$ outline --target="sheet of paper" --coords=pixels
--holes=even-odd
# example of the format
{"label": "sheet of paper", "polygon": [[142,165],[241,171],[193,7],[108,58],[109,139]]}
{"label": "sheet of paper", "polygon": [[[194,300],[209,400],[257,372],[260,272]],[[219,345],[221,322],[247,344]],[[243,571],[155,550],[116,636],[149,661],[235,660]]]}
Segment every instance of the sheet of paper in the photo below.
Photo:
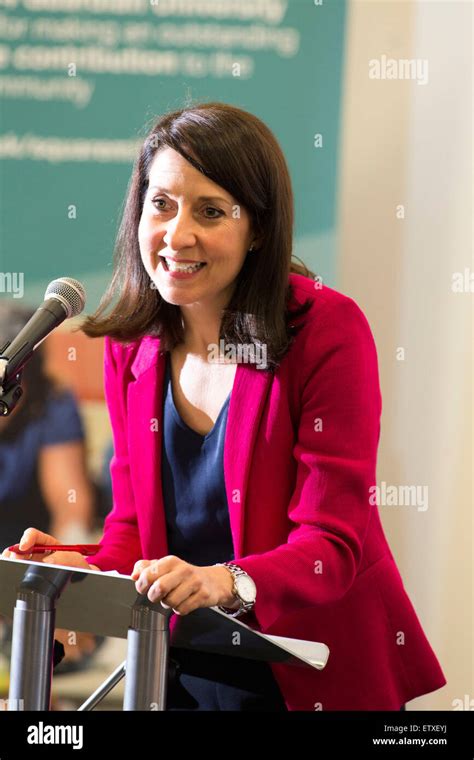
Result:
{"label": "sheet of paper", "polygon": [[329,648],[323,643],[295,639],[272,635],[265,634],[266,638],[294,653],[295,655],[303,658],[319,669],[324,669],[329,656]]}

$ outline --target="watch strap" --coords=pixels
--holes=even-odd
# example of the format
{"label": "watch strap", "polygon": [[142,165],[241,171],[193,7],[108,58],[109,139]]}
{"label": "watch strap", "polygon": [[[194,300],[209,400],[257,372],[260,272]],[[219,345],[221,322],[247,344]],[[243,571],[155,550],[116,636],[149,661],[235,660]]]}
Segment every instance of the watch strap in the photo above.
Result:
{"label": "watch strap", "polygon": [[236,611],[218,604],[218,609],[219,609],[226,614],[233,617],[238,617],[252,610],[255,603],[255,600],[251,602],[245,602],[240,596],[236,587],[235,578],[241,575],[249,575],[242,568],[230,561],[222,563],[216,563],[216,566],[225,566],[230,570],[234,577],[234,582],[233,591],[234,595],[240,602],[240,606]]}

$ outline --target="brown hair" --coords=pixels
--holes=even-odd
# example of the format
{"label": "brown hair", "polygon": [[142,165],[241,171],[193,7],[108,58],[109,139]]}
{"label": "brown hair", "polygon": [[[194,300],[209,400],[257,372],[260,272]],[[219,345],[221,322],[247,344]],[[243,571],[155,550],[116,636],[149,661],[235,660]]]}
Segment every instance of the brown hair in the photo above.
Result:
{"label": "brown hair", "polygon": [[[138,228],[148,185],[150,166],[159,148],[173,148],[235,198],[249,213],[255,234],[261,237],[260,249],[248,254],[238,275],[235,289],[221,320],[220,339],[235,346],[241,344],[266,344],[268,370],[274,370],[288,349],[298,328],[289,322],[307,312],[313,302],[309,299],[296,310],[289,311],[293,296],[289,278],[290,271],[314,278],[314,274],[304,265],[292,261],[294,209],[291,181],[285,158],[277,140],[269,128],[253,114],[225,103],[205,102],[164,114],[154,125],[144,141],[131,176],[115,247],[112,280],[95,313],[87,317],[80,329],[91,338],[106,335],[126,344],[145,335],[160,336],[162,350],[169,350],[184,340],[184,333],[179,306],[166,302],[153,285],[142,263],[138,241]],[[108,315],[104,314],[117,296],[117,301]]]}

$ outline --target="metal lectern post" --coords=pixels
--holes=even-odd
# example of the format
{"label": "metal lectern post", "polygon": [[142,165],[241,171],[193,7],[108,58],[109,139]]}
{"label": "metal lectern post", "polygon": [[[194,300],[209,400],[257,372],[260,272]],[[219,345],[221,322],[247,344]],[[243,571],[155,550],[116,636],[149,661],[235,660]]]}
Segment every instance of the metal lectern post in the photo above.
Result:
{"label": "metal lectern post", "polygon": [[73,574],[67,570],[31,565],[25,573],[17,593],[13,619],[9,698],[9,710],[27,710],[46,711],[50,709],[55,619],[55,603]]}
{"label": "metal lectern post", "polygon": [[169,619],[173,611],[164,608],[158,609],[144,595],[140,595],[132,607],[131,622],[128,632],[127,656],[125,670],[125,686],[123,707],[124,711],[138,710],[143,711],[156,710],[160,711],[165,710],[167,693],[169,641]]}

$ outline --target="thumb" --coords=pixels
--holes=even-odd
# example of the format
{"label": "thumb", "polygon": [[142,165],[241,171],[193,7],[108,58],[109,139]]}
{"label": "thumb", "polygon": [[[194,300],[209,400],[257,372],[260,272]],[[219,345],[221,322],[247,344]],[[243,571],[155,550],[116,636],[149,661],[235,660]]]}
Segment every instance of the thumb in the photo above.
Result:
{"label": "thumb", "polygon": [[25,530],[19,542],[19,547],[22,551],[26,550],[36,543],[36,539],[37,531],[29,528]]}
{"label": "thumb", "polygon": [[20,550],[25,551],[27,550],[35,544],[57,544],[60,542],[53,537],[34,528],[27,528],[24,532],[20,540],[19,545]]}

